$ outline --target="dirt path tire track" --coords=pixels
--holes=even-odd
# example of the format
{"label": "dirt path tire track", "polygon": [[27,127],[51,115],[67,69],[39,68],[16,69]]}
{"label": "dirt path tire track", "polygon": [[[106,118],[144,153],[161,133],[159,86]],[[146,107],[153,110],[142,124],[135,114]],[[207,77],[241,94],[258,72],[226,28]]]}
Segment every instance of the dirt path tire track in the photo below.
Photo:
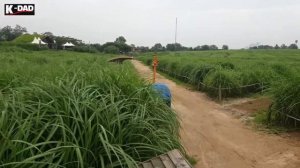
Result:
{"label": "dirt path tire track", "polygon": [[[178,114],[182,124],[181,135],[181,140],[185,148],[189,154],[195,157],[198,161],[196,168],[300,168],[300,142],[286,139],[278,136],[261,133],[248,128],[239,120],[231,116],[223,107],[207,98],[205,94],[199,92],[191,91],[169,80],[158,74],[157,77],[157,82],[166,83],[170,87],[173,98],[172,106]],[[151,82],[152,72],[150,68],[135,60],[131,61],[141,76]]]}

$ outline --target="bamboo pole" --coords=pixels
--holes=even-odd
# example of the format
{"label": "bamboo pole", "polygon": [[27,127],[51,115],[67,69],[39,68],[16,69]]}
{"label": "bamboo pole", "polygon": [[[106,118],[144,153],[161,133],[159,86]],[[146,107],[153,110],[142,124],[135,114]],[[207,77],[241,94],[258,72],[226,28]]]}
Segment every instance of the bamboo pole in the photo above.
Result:
{"label": "bamboo pole", "polygon": [[158,59],[156,53],[153,58],[153,83],[157,82],[156,81],[156,74],[158,63]]}

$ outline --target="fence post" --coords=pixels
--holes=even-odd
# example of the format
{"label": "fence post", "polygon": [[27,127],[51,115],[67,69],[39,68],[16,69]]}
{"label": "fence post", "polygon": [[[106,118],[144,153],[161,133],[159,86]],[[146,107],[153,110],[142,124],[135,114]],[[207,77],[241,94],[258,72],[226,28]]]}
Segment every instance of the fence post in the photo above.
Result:
{"label": "fence post", "polygon": [[220,103],[222,100],[222,94],[221,85],[219,85],[219,90],[218,88],[219,95],[218,95]]}

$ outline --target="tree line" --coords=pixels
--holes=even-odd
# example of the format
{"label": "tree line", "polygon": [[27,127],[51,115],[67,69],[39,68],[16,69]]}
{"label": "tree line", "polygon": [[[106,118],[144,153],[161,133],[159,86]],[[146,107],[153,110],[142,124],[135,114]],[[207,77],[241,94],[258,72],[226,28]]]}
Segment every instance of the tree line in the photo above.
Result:
{"label": "tree line", "polygon": [[[98,44],[99,43],[91,44],[87,44],[82,41],[82,40],[71,37],[59,36],[55,35],[51,32],[46,32],[39,34],[35,32],[31,35],[28,33],[26,28],[19,25],[14,26],[16,27],[6,26],[0,29],[0,42],[4,43],[6,42],[10,42],[8,43],[20,46],[20,47],[33,48],[28,46],[34,46],[28,42],[34,40],[31,38],[36,37],[40,37],[43,42],[47,43],[47,48],[52,49],[58,49],[56,50],[64,49],[63,45],[67,42],[71,42],[76,46],[68,49],[80,52],[98,52],[96,51],[115,54],[120,53],[127,53],[133,50],[131,46],[126,44],[126,39],[122,36],[118,37],[114,42],[108,42],[102,45]],[[16,39],[22,35],[24,35],[24,39],[16,41],[14,40]],[[29,35],[30,39],[26,39],[25,35]],[[28,43],[29,44],[24,44],[24,43]]]}
{"label": "tree line", "polygon": [[[165,46],[164,46],[160,43],[156,43],[153,47],[149,48],[150,47],[138,46],[140,47],[135,47],[135,50],[142,52],[154,52],[171,51],[198,51],[215,50],[219,50],[219,48],[215,45],[207,45],[197,46],[193,48],[194,47],[186,47],[182,45],[179,43],[174,43],[168,44]],[[224,50],[229,50],[229,49],[228,45],[223,45],[221,49]]]}
{"label": "tree line", "polygon": [[280,47],[277,43],[275,46],[265,45],[260,45],[249,47],[249,49],[298,49],[298,44],[297,46],[298,40],[296,40],[295,43],[293,43],[288,46],[286,44],[282,44]]}
{"label": "tree line", "polygon": [[[84,43],[82,40],[71,37],[59,36],[55,35],[50,32],[45,32],[40,34],[36,33],[33,33],[33,36],[37,36],[41,38],[47,44],[49,49],[64,49],[63,45],[67,42],[72,42],[76,46],[68,49],[80,52],[101,52],[115,54],[121,53],[138,52],[152,52],[175,51],[200,51],[215,50],[219,50],[218,46],[213,44],[209,45],[207,44],[194,47],[188,47],[184,46],[179,43],[171,43],[164,46],[160,43],[156,43],[153,47],[143,46],[136,46],[133,44],[130,45],[126,44],[127,40],[122,36],[117,37],[114,42],[107,42],[101,45],[100,43],[88,44]],[[12,41],[22,35],[28,33],[26,28],[19,25],[14,26],[16,27],[6,26],[0,29],[0,42],[7,42]],[[259,45],[250,47],[249,49],[298,49],[297,42],[298,44],[298,39],[294,43],[288,46],[284,44],[280,46],[276,44],[275,46],[265,45]],[[229,50],[229,46],[225,44],[219,49],[224,50]]]}

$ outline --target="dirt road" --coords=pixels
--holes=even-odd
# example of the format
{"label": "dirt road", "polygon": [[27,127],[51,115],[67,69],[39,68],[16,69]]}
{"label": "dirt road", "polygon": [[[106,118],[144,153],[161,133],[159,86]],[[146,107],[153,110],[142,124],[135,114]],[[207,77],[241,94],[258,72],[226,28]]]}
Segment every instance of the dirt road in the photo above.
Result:
{"label": "dirt road", "polygon": [[[290,140],[274,135],[267,134],[253,130],[245,126],[240,120],[233,117],[220,105],[210,100],[203,93],[192,91],[178,85],[172,81],[167,79],[159,74],[156,82],[165,83],[170,87],[173,97],[172,106],[180,117],[182,126],[181,135],[182,142],[188,153],[194,156],[198,161],[196,168],[300,168],[300,141]],[[148,67],[133,59],[133,64],[141,76],[147,79],[151,79],[152,75],[152,71]]]}

